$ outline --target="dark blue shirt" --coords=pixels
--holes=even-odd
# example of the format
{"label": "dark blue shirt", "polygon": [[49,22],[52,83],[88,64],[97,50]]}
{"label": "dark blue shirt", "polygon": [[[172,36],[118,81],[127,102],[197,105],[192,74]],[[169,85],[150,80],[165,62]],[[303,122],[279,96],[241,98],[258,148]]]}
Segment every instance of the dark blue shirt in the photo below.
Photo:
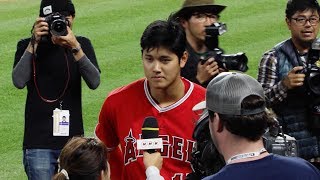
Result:
{"label": "dark blue shirt", "polygon": [[261,159],[252,161],[230,164],[224,167],[217,173],[207,177],[203,180],[320,180],[320,171],[315,167],[308,162],[303,159],[295,157],[286,157],[272,154]]}

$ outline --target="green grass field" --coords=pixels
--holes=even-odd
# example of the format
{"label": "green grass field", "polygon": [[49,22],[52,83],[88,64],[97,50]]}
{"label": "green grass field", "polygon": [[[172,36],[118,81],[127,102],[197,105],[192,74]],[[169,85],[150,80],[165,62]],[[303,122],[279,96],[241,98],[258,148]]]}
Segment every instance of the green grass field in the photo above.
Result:
{"label": "green grass field", "polygon": [[[90,38],[94,46],[100,67],[102,71],[100,88],[93,91],[83,84],[83,104],[85,135],[92,136],[100,108],[109,91],[143,76],[139,43],[140,37],[145,27],[151,22],[157,19],[165,19],[170,13],[179,9],[183,0],[73,0],[76,7],[76,18],[74,28],[75,34]],[[11,74],[16,44],[19,39],[30,36],[30,29],[39,12],[39,0],[0,0],[0,101],[0,180],[16,180],[27,179],[24,173],[22,162],[22,145],[24,122],[24,108],[26,96],[26,89],[18,90],[12,85]],[[228,32],[220,38],[221,47],[228,53],[235,53],[241,51],[246,52],[249,59],[249,74],[256,78],[258,63],[262,54],[279,42],[290,36],[284,21],[285,0],[215,0],[219,4],[223,4],[228,6],[221,15],[221,21],[227,23]]]}

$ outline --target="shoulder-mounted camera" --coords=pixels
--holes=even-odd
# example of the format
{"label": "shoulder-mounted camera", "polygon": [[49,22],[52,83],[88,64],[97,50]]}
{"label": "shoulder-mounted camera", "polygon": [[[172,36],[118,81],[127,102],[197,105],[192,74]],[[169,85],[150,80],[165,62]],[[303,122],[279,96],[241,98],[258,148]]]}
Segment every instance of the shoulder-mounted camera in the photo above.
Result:
{"label": "shoulder-mounted camera", "polygon": [[209,127],[208,122],[209,124],[209,120],[208,111],[205,110],[203,114],[199,120],[198,120],[193,133],[193,137],[196,141],[195,147],[194,147],[191,156],[192,154],[191,166],[193,171],[187,177],[188,180],[199,180],[207,176],[217,173],[225,164],[223,157],[220,155],[212,141],[211,138]]}
{"label": "shoulder-mounted camera", "polygon": [[279,124],[279,123],[274,117],[274,123],[269,127],[267,132],[263,135],[264,145],[268,152],[271,153],[280,155],[285,156],[290,156],[294,157],[298,156],[298,148],[297,143],[295,138],[283,133],[282,128]]}

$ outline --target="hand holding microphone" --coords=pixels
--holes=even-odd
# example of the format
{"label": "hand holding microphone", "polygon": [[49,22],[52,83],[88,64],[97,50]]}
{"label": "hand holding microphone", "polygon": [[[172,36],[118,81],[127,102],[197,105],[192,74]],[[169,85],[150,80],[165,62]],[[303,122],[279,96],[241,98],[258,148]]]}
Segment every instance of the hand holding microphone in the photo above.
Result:
{"label": "hand holding microphone", "polygon": [[151,166],[154,166],[160,170],[162,167],[163,159],[160,153],[161,152],[156,152],[151,154],[146,151],[143,154],[143,161],[146,169]]}
{"label": "hand holding microphone", "polygon": [[147,180],[164,180],[164,179],[160,174],[160,170],[162,167],[163,159],[160,153],[155,150],[158,149],[162,149],[163,145],[162,138],[159,138],[159,128],[157,120],[155,117],[146,117],[143,124],[142,129],[142,139],[138,139],[137,142],[137,149],[140,150],[144,150],[143,156],[143,162],[145,166],[146,170],[146,172]]}

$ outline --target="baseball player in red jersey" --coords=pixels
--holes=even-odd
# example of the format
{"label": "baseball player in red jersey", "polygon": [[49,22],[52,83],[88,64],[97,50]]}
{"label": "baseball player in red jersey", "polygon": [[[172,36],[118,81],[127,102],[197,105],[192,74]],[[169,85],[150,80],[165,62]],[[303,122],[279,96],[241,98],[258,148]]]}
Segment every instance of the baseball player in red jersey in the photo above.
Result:
{"label": "baseball player in red jersey", "polygon": [[101,110],[95,132],[97,137],[102,140],[111,151],[109,161],[111,168],[111,179],[139,180],[146,179],[145,167],[143,163],[143,151],[137,150],[137,140],[141,138],[141,128],[146,117],[152,116],[157,119],[159,127],[159,135],[163,140],[163,148],[160,152],[163,158],[163,164],[159,174],[165,179],[181,180],[185,179],[186,175],[191,172],[191,168],[190,161],[192,149],[195,142],[192,137],[194,126],[199,117],[192,110],[193,106],[205,99],[205,89],[185,79],[180,76],[180,71],[187,61],[188,56],[185,50],[186,42],[184,31],[174,22],[170,18],[166,21],[156,21],[147,26],[141,38],[142,60],[144,69],[145,77],[130,84],[112,91],[105,100]]}

